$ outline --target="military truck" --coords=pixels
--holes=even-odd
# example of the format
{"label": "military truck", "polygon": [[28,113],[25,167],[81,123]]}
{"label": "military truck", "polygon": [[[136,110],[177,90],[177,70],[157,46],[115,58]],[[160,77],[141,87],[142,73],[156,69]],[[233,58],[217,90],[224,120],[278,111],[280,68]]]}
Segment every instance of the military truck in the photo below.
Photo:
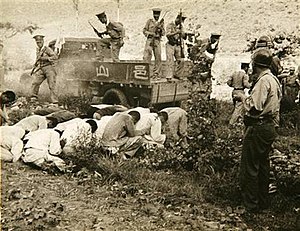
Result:
{"label": "military truck", "polygon": [[[179,106],[182,100],[188,99],[190,81],[186,78],[182,79],[175,79],[170,82],[163,78],[159,80],[155,80],[151,78],[154,64],[141,61],[123,60],[117,63],[111,61],[109,45],[101,39],[95,38],[65,38],[64,43],[59,51],[59,59],[56,65],[58,86],[59,94],[76,95],[82,95],[91,97],[93,103],[120,104],[128,106],[154,106],[159,107],[172,105],[173,106]],[[188,77],[191,63],[186,61],[184,74]],[[55,39],[49,43],[50,47],[54,49]],[[165,76],[165,63],[163,63],[163,68],[162,75]]]}

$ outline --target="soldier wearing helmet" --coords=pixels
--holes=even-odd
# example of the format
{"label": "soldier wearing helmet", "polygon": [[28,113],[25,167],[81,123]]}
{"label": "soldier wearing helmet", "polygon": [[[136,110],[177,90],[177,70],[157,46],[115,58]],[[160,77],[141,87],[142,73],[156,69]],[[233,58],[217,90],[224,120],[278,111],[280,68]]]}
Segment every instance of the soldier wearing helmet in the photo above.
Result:
{"label": "soldier wearing helmet", "polygon": [[275,129],[278,125],[279,119],[279,114],[280,102],[282,95],[279,81],[271,72],[270,68],[272,60],[272,54],[269,49],[264,48],[256,51],[252,57],[252,68],[254,73],[258,75],[258,77],[251,92],[249,97],[244,100],[245,115],[244,122],[246,126],[246,130],[243,144],[241,160],[240,177],[240,183],[243,201],[244,205],[249,212],[258,212],[269,207],[268,197],[269,185],[269,168],[270,164],[269,159],[269,154],[273,143],[277,134]]}
{"label": "soldier wearing helmet", "polygon": [[[257,40],[256,45],[256,49],[267,48],[271,50],[272,51],[274,47],[274,44],[272,40],[269,36],[263,35]],[[281,73],[283,69],[281,63],[280,64],[280,59],[275,55],[273,53],[273,59],[271,64],[270,69],[273,75],[275,75],[277,78],[280,73]]]}

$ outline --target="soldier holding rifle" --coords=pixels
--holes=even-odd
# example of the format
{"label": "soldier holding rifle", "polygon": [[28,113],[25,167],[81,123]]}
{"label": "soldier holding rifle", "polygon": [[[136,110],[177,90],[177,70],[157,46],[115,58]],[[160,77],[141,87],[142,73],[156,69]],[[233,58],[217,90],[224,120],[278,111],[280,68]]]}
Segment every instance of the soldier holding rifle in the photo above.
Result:
{"label": "soldier holding rifle", "polygon": [[56,91],[56,78],[57,74],[55,69],[54,66],[54,61],[58,58],[54,51],[50,48],[44,45],[44,36],[42,35],[35,35],[33,38],[35,39],[37,47],[36,52],[36,61],[30,75],[34,75],[34,79],[32,83],[32,93],[31,100],[37,100],[40,86],[45,79],[47,79],[48,84],[50,91],[50,101],[55,104],[59,103],[58,102],[58,99]]}
{"label": "soldier holding rifle", "polygon": [[149,19],[146,23],[145,27],[143,29],[143,33],[146,37],[147,38],[145,46],[143,60],[146,62],[150,63],[152,55],[152,51],[153,51],[155,59],[154,76],[154,78],[158,79],[160,78],[161,70],[161,37],[165,35],[164,22],[164,16],[160,21],[159,18],[161,13],[161,9],[157,8],[153,8],[153,19]]}
{"label": "soldier holding rifle", "polygon": [[107,39],[103,39],[102,42],[110,44],[111,53],[112,59],[115,62],[119,62],[119,55],[121,47],[125,44],[123,40],[125,36],[125,30],[122,23],[109,21],[107,17],[105,11],[101,13],[96,15],[101,23],[105,25],[106,27],[106,31],[102,32],[98,32],[90,23],[95,33],[101,38],[105,35],[109,35],[111,37]]}
{"label": "soldier holding rifle", "polygon": [[[180,73],[183,68],[184,51],[183,44],[183,40],[186,39],[186,33],[184,33],[183,29],[182,24],[186,18],[186,15],[185,17],[181,11],[176,18],[175,21],[167,25],[166,31],[166,35],[168,39],[168,41],[166,44],[166,48],[167,70],[167,77],[166,75],[167,80],[172,80],[173,76],[179,78],[178,74]],[[176,67],[176,71],[174,73],[174,56],[177,63]]]}

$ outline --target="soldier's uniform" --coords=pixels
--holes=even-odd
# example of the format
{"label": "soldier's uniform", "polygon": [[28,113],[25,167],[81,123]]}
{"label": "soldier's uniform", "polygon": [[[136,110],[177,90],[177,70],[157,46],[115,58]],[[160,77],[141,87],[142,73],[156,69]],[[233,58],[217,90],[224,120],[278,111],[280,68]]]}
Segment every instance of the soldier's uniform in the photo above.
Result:
{"label": "soldier's uniform", "polygon": [[[181,45],[180,41],[182,38],[182,40],[186,38],[186,36],[182,28],[182,26],[179,21],[180,16],[178,15],[175,21],[168,24],[166,28],[166,35],[168,39],[168,41],[166,44],[166,53],[167,73],[166,78],[169,80],[173,78],[173,76],[176,77],[180,77],[180,74],[183,69],[184,65],[183,58],[182,59],[183,54],[181,54]],[[177,63],[175,72],[174,70],[174,58]],[[182,22],[186,18],[185,16],[181,16]],[[179,22],[177,25],[176,21],[178,21]]]}
{"label": "soldier's uniform", "polygon": [[[40,86],[45,79],[47,79],[47,81],[50,91],[50,101],[53,103],[58,103],[58,99],[56,89],[56,78],[57,74],[55,69],[54,66],[54,61],[58,58],[54,51],[50,48],[46,46],[44,46],[41,48],[37,47],[36,52],[36,57],[37,57],[34,76],[34,79],[32,83],[32,97],[37,99]],[[36,41],[40,39],[44,39],[42,38],[45,36],[37,35],[33,37]]]}
{"label": "soldier's uniform", "polygon": [[244,89],[246,88],[250,88],[249,77],[245,71],[242,66],[242,70],[237,71],[232,74],[227,82],[229,86],[234,88],[232,92],[232,97],[234,105],[234,110],[229,122],[230,125],[232,125],[243,115],[243,111],[244,107],[242,101],[244,97],[245,99],[245,94]]}
{"label": "soldier's uniform", "polygon": [[197,91],[201,94],[203,99],[209,99],[212,92],[212,79],[211,70],[215,57],[215,55],[218,49],[219,39],[221,35],[222,34],[216,33],[211,33],[211,34],[210,38],[204,39],[198,42],[200,43],[194,48],[196,49],[198,54],[196,56],[194,61],[196,64],[193,70],[193,73],[196,79],[194,82],[192,91]]}
{"label": "soldier's uniform", "polygon": [[[111,53],[111,57],[114,62],[119,62],[119,55],[121,47],[124,45],[125,30],[123,24],[119,22],[108,21],[107,19],[106,23],[104,23],[106,26],[106,30],[107,34],[111,37],[108,39],[104,38],[103,40],[102,38],[102,42],[110,45]],[[101,22],[100,18],[105,17],[106,19],[106,15],[105,12],[103,12],[101,13],[96,15],[99,19]]]}
{"label": "soldier's uniform", "polygon": [[253,70],[257,70],[258,78],[252,90],[250,95],[245,101],[245,117],[244,121],[246,128],[243,144],[241,160],[240,179],[240,183],[244,205],[245,205],[247,210],[255,212],[259,210],[267,208],[269,204],[268,200],[269,180],[270,163],[269,158],[269,153],[276,136],[276,132],[275,127],[278,126],[279,120],[279,114],[280,102],[282,95],[279,80],[270,72],[270,65],[272,61],[272,53],[267,49],[262,49],[255,52],[254,56],[252,57],[253,65]]}
{"label": "soldier's uniform", "polygon": [[[151,61],[152,55],[152,51],[155,59],[154,76],[159,78],[161,74],[161,65],[162,67],[161,60],[161,37],[165,35],[164,22],[165,21],[160,21],[153,19],[148,19],[144,28],[143,29],[143,33],[146,37],[147,38],[144,50],[143,59],[145,62],[150,63]],[[161,10],[156,8],[154,9],[153,10],[153,16],[157,15],[159,17]]]}

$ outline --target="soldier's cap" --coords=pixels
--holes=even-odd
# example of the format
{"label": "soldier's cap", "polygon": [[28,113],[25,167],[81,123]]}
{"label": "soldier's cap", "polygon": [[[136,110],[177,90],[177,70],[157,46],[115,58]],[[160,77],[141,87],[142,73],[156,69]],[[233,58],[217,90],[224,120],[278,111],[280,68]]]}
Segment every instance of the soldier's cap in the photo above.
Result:
{"label": "soldier's cap", "polygon": [[[186,19],[187,17],[185,13],[183,12],[181,12],[181,16],[182,19]],[[180,13],[178,13],[177,18],[179,18],[180,17]]]}
{"label": "soldier's cap", "polygon": [[38,40],[42,39],[46,36],[40,34],[37,34],[32,37],[36,40]]}
{"label": "soldier's cap", "polygon": [[271,37],[267,36],[268,35],[264,35],[260,37],[257,41],[256,47],[258,48],[259,47],[264,47],[268,46],[270,47],[274,45],[272,40]]}
{"label": "soldier's cap", "polygon": [[211,37],[216,37],[217,38],[221,37],[221,34],[217,32],[212,32],[211,35]]}
{"label": "soldier's cap", "polygon": [[99,18],[101,18],[106,16],[106,15],[105,11],[102,12],[98,14],[95,15]]}
{"label": "soldier's cap", "polygon": [[152,10],[154,14],[160,14],[162,10],[159,8],[153,8]]}
{"label": "soldier's cap", "polygon": [[248,66],[249,68],[250,64],[251,63],[245,62],[241,62],[241,65],[244,66]]}
{"label": "soldier's cap", "polygon": [[273,60],[272,54],[270,50],[266,48],[262,48],[258,50],[253,54],[252,59],[253,63],[256,65],[264,67],[270,67],[270,66],[272,62],[272,58]]}

